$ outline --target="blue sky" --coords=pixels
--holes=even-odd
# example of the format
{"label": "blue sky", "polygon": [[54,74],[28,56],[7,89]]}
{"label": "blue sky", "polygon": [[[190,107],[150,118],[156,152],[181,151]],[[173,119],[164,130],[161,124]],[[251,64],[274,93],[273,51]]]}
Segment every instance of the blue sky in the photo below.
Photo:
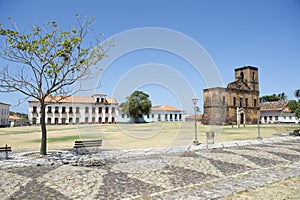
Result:
{"label": "blue sky", "polygon": [[[294,99],[293,91],[300,88],[299,76],[300,72],[300,1],[292,0],[254,0],[250,1],[242,0],[219,0],[203,1],[199,0],[177,1],[157,0],[145,1],[137,0],[117,1],[113,0],[107,1],[97,1],[87,0],[83,1],[67,0],[62,1],[56,0],[49,1],[33,0],[20,1],[14,0],[0,0],[0,21],[4,27],[8,25],[8,16],[14,20],[20,30],[25,30],[36,24],[42,24],[55,19],[61,26],[66,27],[73,24],[75,14],[79,13],[83,16],[95,16],[95,24],[93,28],[95,34],[102,33],[108,38],[125,31],[138,28],[149,27],[158,27],[175,31],[192,39],[204,48],[214,63],[222,79],[225,86],[234,79],[234,69],[246,65],[251,65],[259,68],[260,93],[264,95],[282,92],[286,93],[289,99]],[[99,79],[101,87],[98,91],[114,96],[120,84],[124,84],[121,80],[125,80],[129,72],[140,73],[136,70],[152,63],[157,66],[158,64],[167,70],[165,75],[174,74],[166,77],[170,82],[177,82],[176,74],[182,77],[190,88],[199,98],[199,104],[202,108],[202,90],[208,86],[205,77],[197,72],[189,62],[178,55],[157,49],[143,49],[136,51],[132,51],[119,57],[107,68]],[[142,89],[150,95],[153,104],[167,104],[179,107],[189,112],[191,111],[191,102],[183,102],[177,90],[156,80],[152,82],[136,85],[136,89]],[[11,111],[27,112],[27,102],[15,107],[19,94],[0,94],[0,101],[12,104]],[[174,44],[180,46],[185,44],[174,41]],[[120,103],[124,100],[121,96],[117,98]],[[139,76],[148,76],[144,74],[132,74]],[[6,64],[1,60],[1,65]],[[191,95],[187,91],[186,95]]]}

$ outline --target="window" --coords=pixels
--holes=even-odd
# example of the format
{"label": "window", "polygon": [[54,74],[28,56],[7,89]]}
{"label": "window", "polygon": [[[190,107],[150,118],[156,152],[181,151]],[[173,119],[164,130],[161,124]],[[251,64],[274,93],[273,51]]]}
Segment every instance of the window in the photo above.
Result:
{"label": "window", "polygon": [[98,120],[98,121],[101,125],[102,121],[102,117],[99,117]]}
{"label": "window", "polygon": [[62,107],[62,113],[66,113],[66,107]]}
{"label": "window", "polygon": [[69,107],[69,113],[73,113],[73,108],[71,107]]}
{"label": "window", "polygon": [[285,119],[283,120],[286,120],[286,116],[282,117]]}
{"label": "window", "polygon": [[[78,107],[76,107],[76,113],[79,114],[80,112],[80,108]],[[76,121],[76,123],[77,123],[77,122]]]}
{"label": "window", "polygon": [[153,115],[152,113],[151,118],[154,118],[154,114]]}
{"label": "window", "polygon": [[70,124],[73,123],[73,118],[69,118],[69,122]]}
{"label": "window", "polygon": [[115,113],[115,107],[112,107],[112,113]]}
{"label": "window", "polygon": [[96,108],[94,107],[92,107],[92,113],[96,113]]}
{"label": "window", "polygon": [[109,111],[109,107],[105,107],[105,113],[108,113]]}
{"label": "window", "polygon": [[51,118],[48,118],[47,120],[47,124],[51,124]]}
{"label": "window", "polygon": [[165,114],[165,121],[169,120],[168,119],[168,114]]}
{"label": "window", "polygon": [[272,116],[269,116],[269,121],[272,121]]}
{"label": "window", "polygon": [[181,122],[182,118],[182,114],[179,114],[179,119]]}
{"label": "window", "polygon": [[150,115],[148,113],[147,116],[148,120],[150,117]]}
{"label": "window", "polygon": [[[33,113],[37,113],[37,107],[35,106],[33,106]],[[2,109],[2,113],[3,115],[3,111]]]}
{"label": "window", "polygon": [[85,123],[88,123],[89,119],[88,117],[85,117]]}
{"label": "window", "polygon": [[257,104],[257,100],[255,99],[254,99],[253,105],[255,108]]}
{"label": "window", "polygon": [[245,101],[246,107],[248,107],[248,98],[246,98]]}
{"label": "window", "polygon": [[275,121],[278,121],[278,116],[275,116]]}
{"label": "window", "polygon": [[55,112],[56,114],[59,113],[59,107],[57,105],[55,108]]}
{"label": "window", "polygon": [[52,113],[52,108],[53,107],[49,106],[48,107],[47,113]]}
{"label": "window", "polygon": [[233,106],[236,106],[236,97],[233,97]]}
{"label": "window", "polygon": [[99,107],[99,112],[98,110],[99,114],[102,114],[102,107]]}
{"label": "window", "polygon": [[80,123],[78,116],[76,119],[76,123],[79,124],[79,121]]}
{"label": "window", "polygon": [[89,113],[89,107],[85,107],[85,113]]}
{"label": "window", "polygon": [[244,79],[244,73],[242,72],[241,71],[240,75],[242,82]]}
{"label": "window", "polygon": [[158,121],[161,121],[161,114],[158,114]]}
{"label": "window", "polygon": [[223,102],[222,103],[224,107],[226,103],[225,99],[225,96],[223,96]]}
{"label": "window", "polygon": [[99,103],[100,99],[98,98],[97,97],[96,102]]}
{"label": "window", "polygon": [[243,98],[240,98],[240,107],[243,107]]}
{"label": "window", "polygon": [[125,114],[122,114],[122,118],[125,118]]}

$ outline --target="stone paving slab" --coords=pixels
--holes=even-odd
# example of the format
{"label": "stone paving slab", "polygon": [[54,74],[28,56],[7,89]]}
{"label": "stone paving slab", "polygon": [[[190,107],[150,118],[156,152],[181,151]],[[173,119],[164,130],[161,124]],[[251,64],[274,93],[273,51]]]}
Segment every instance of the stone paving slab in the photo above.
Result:
{"label": "stone paving slab", "polygon": [[[78,155],[71,151],[62,151],[54,153],[46,157],[36,159],[20,157],[21,154],[12,154],[10,160],[0,160],[0,193],[4,199],[210,199],[223,197],[234,192],[249,190],[291,177],[300,176],[300,152],[296,150],[300,148],[300,139],[289,138],[289,140],[285,139],[271,139],[266,142],[260,142],[240,141],[228,143],[217,144],[209,147],[205,144],[187,147],[169,147],[165,148],[121,151],[106,151],[84,155]],[[11,167],[2,167],[6,164]]]}

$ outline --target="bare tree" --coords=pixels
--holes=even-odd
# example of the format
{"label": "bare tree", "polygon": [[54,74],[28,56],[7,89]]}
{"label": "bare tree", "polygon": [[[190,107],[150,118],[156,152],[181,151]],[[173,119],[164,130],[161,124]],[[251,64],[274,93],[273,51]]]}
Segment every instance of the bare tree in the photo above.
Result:
{"label": "bare tree", "polygon": [[90,72],[89,68],[105,57],[108,49],[105,45],[100,45],[99,37],[93,37],[93,43],[85,42],[90,32],[90,28],[94,18],[87,18],[76,15],[75,27],[69,27],[68,31],[64,31],[55,21],[50,22],[42,26],[33,26],[29,33],[20,32],[15,28],[3,28],[0,23],[0,29],[0,57],[7,61],[7,65],[0,67],[0,92],[19,92],[23,94],[28,98],[33,98],[38,100],[40,104],[41,114],[40,122],[42,135],[40,152],[43,156],[47,154],[47,134],[45,117],[46,99],[53,96],[59,96],[61,100],[66,97],[73,95],[81,89],[75,90],[71,86],[76,82],[81,80],[93,78],[96,74]]}

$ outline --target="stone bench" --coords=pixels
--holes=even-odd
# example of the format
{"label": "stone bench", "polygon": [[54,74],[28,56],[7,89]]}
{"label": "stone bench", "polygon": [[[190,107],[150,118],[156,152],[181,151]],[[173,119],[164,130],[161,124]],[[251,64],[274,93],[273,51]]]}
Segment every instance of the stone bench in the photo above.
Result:
{"label": "stone bench", "polygon": [[299,134],[300,129],[296,129],[298,130],[295,130],[291,133],[289,134],[295,136],[300,136],[300,132]]}
{"label": "stone bench", "polygon": [[75,149],[78,154],[81,150],[82,149],[86,150],[86,148],[94,148],[92,147],[96,148],[102,146],[102,140],[82,140],[78,141],[75,141],[75,144],[73,148]]}
{"label": "stone bench", "polygon": [[8,159],[8,152],[11,152],[12,151],[11,147],[8,147],[7,145],[4,147],[0,147],[0,152],[5,152],[6,153],[6,157],[4,158]]}

